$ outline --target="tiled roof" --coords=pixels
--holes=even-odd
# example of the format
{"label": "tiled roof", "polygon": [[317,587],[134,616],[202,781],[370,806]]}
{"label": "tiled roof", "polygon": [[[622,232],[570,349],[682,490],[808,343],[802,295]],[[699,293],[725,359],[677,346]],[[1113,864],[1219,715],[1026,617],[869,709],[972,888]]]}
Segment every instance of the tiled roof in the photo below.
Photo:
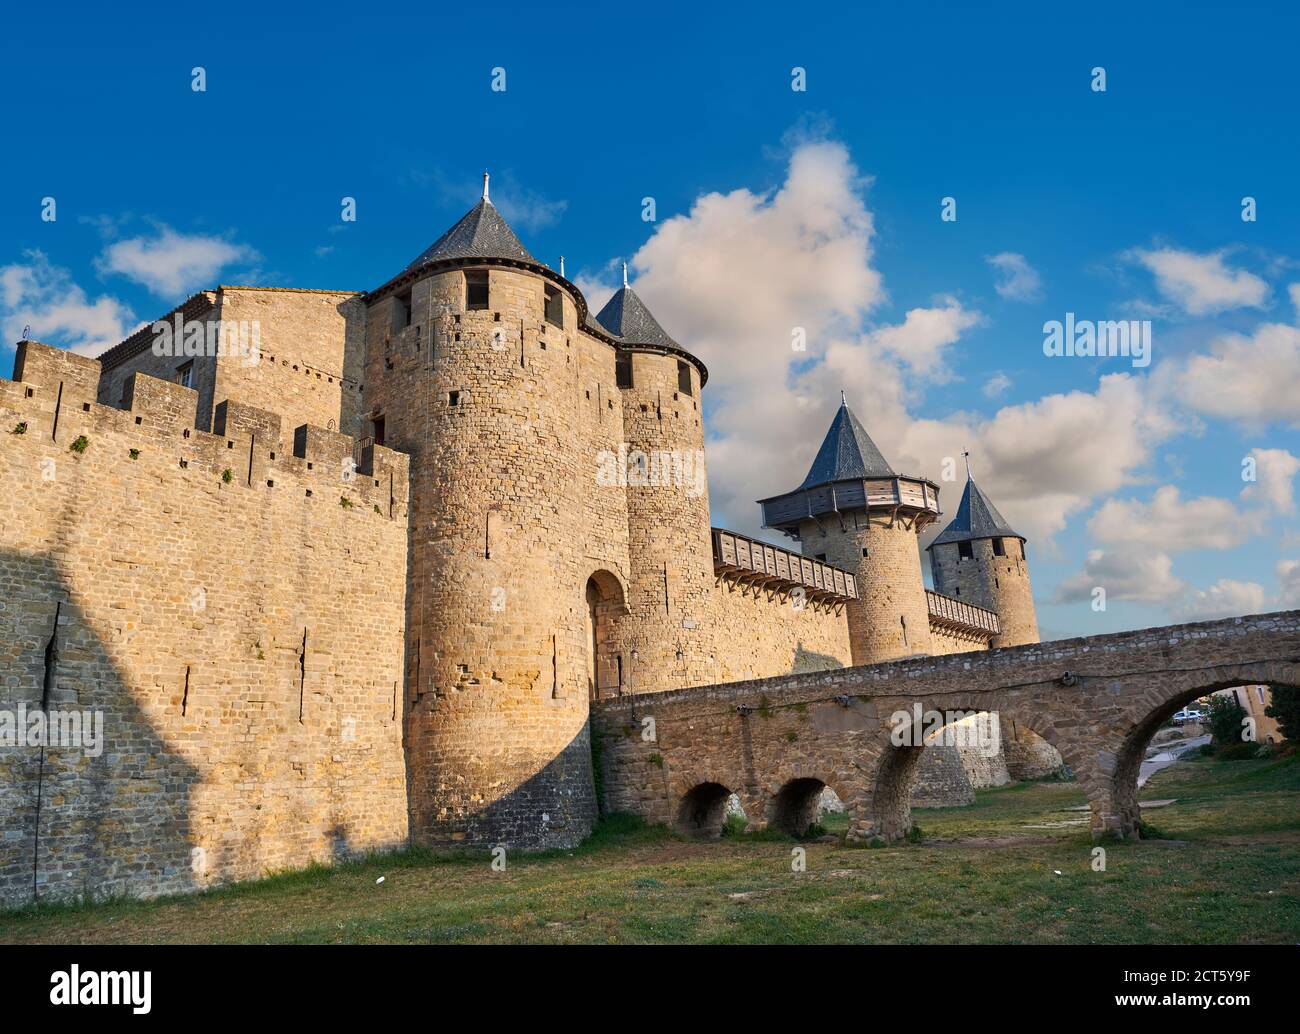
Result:
{"label": "tiled roof", "polygon": [[1025,538],[1010,527],[1005,519],[973,480],[968,478],[962,498],[954,519],[932,543],[928,549],[935,545],[995,537],[1006,537]]}
{"label": "tiled roof", "polygon": [[843,401],[800,489],[846,480],[894,476],[895,472],[886,461],[858,419]]}
{"label": "tiled roof", "polygon": [[486,198],[482,198],[463,217],[406,267],[408,271],[429,263],[446,260],[480,258],[514,259],[536,264],[536,260],[528,252],[492,203]]}
{"label": "tiled roof", "polygon": [[670,337],[631,288],[624,286],[613,295],[596,317],[599,324],[628,343],[652,345],[681,350],[682,346]]}

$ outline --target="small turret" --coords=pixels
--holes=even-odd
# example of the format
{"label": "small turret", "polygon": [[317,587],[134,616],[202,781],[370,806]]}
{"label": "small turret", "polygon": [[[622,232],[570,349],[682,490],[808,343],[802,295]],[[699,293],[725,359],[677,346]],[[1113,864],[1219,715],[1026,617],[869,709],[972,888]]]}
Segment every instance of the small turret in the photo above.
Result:
{"label": "small turret", "polygon": [[895,473],[842,397],[841,405],[803,483],[792,492],[762,500],[765,526],[779,529],[801,542],[803,554],[855,573],[861,598],[847,606],[852,662],[857,665],[931,652],[928,606],[921,574],[917,535],[939,517],[938,486],[924,478]]}
{"label": "small turret", "polygon": [[971,477],[968,466],[968,478],[958,510],[953,520],[929,546],[932,572],[936,591],[996,611],[999,616],[1001,632],[989,642],[992,648],[1039,642],[1039,636],[1025,551],[1025,538],[1013,529]]}

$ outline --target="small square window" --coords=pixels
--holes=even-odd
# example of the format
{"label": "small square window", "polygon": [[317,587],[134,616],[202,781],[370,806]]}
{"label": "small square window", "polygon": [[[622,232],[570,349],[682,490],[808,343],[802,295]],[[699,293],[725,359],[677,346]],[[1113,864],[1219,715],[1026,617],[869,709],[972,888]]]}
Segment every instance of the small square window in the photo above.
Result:
{"label": "small square window", "polygon": [[460,402],[460,393],[457,389],[449,392],[448,400],[450,406],[459,406]]}
{"label": "small square window", "polygon": [[466,310],[486,310],[489,306],[489,278],[487,270],[470,270],[465,272],[466,284]]}
{"label": "small square window", "polygon": [[962,541],[958,543],[959,559],[973,559],[973,549],[971,541]]}
{"label": "small square window", "polygon": [[1004,541],[1002,538],[995,538],[992,540],[993,546],[993,555],[1001,557],[1006,555]]}
{"label": "small square window", "polygon": [[544,288],[545,297],[544,308],[545,321],[559,328],[563,328],[563,296],[558,288],[547,284]]}
{"label": "small square window", "polygon": [[409,326],[411,317],[411,293],[408,291],[402,294],[395,296],[394,301],[392,331],[400,331]]}
{"label": "small square window", "polygon": [[177,369],[176,380],[181,386],[189,388],[193,386],[193,360],[184,364]]}

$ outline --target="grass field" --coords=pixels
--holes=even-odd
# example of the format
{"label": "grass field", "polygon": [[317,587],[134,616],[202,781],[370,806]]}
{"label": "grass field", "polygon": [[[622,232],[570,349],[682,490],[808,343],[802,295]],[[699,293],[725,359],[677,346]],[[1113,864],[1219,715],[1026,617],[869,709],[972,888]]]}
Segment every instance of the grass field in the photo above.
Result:
{"label": "grass field", "polygon": [[[192,896],[143,903],[127,901],[0,914],[0,942],[502,943],[781,942],[1296,943],[1300,938],[1300,757],[1273,760],[1183,762],[1154,776],[1141,799],[1177,798],[1177,804],[1147,811],[1145,818],[1166,840],[1105,844],[1106,871],[1095,871],[1085,812],[1069,811],[1085,800],[1075,784],[1033,783],[982,791],[970,808],[914,812],[925,838],[919,843],[879,849],[791,841],[765,834],[698,843],[615,816],[578,850],[510,858],[505,872],[492,872],[487,852],[451,857],[412,851],[333,868],[308,870]],[[792,872],[792,848],[806,848],[806,872]]]}

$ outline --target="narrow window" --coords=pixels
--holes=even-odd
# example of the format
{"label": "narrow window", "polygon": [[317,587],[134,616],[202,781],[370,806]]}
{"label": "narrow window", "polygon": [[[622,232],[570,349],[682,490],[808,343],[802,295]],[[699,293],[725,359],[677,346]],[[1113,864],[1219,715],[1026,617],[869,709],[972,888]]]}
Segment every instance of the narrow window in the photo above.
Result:
{"label": "narrow window", "polygon": [[394,303],[392,327],[393,331],[400,331],[409,326],[411,313],[411,295],[409,291],[394,297]]}
{"label": "narrow window", "polygon": [[1019,542],[1020,553],[1020,557],[1022,560],[1025,559],[1024,544],[1023,540]]}
{"label": "narrow window", "polygon": [[465,272],[466,282],[466,310],[486,310],[489,306],[489,289],[488,272],[484,270],[471,270]]}
{"label": "narrow window", "polygon": [[183,386],[188,388],[192,387],[193,379],[193,362],[192,360],[177,368],[176,382]]}
{"label": "narrow window", "polygon": [[460,391],[449,391],[449,406],[458,406],[460,401]]}
{"label": "narrow window", "polygon": [[992,540],[993,548],[993,555],[1001,557],[1006,555],[1003,538],[995,538]]}
{"label": "narrow window", "polygon": [[973,549],[971,541],[962,541],[958,543],[959,559],[973,559]]}
{"label": "narrow window", "polygon": [[546,321],[557,327],[563,328],[563,312],[562,295],[559,289],[547,284],[544,288],[545,295],[544,316]]}
{"label": "narrow window", "polygon": [[374,440],[374,444],[382,446],[385,442],[385,419],[382,415],[375,418],[372,422],[373,429],[372,436]]}
{"label": "narrow window", "polygon": [[691,373],[689,364],[680,360],[677,363],[678,381],[678,391],[689,396],[693,394],[692,388]]}
{"label": "narrow window", "polygon": [[616,356],[616,385],[620,388],[633,388],[633,375],[631,355],[624,353]]}

